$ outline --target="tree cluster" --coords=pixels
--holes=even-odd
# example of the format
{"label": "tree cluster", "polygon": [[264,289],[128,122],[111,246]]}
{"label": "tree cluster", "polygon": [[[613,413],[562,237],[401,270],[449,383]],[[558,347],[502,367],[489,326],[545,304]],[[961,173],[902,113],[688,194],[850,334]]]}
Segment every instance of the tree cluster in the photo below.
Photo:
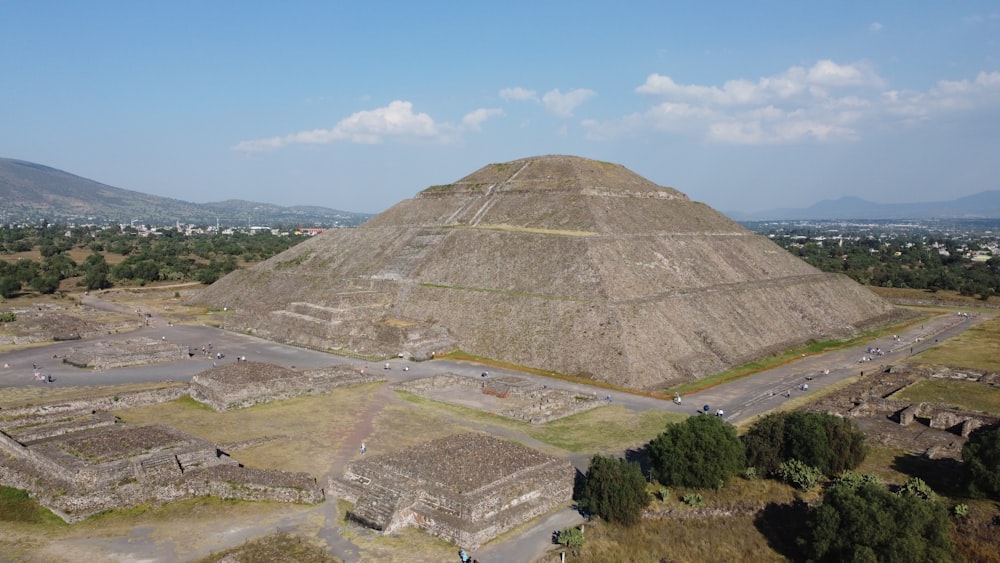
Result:
{"label": "tree cluster", "polygon": [[873,286],[956,291],[963,295],[986,299],[1000,293],[1000,258],[994,256],[985,262],[968,259],[967,253],[980,249],[980,245],[972,241],[963,244],[964,250],[956,240],[945,236],[916,233],[907,235],[848,237],[836,241],[820,240],[822,233],[810,229],[792,230],[772,239],[778,244],[820,270],[845,274],[860,283]]}
{"label": "tree cluster", "polygon": [[920,483],[902,487],[897,493],[891,492],[874,477],[858,477],[852,474],[831,484],[825,492],[821,503],[810,510],[805,523],[806,533],[799,540],[799,546],[809,561],[850,562],[891,562],[908,563],[916,561],[948,562],[954,560],[954,548],[950,536],[951,524],[946,506],[922,491],[930,490]]}
{"label": "tree cluster", "polygon": [[[63,280],[79,277],[78,285],[88,290],[104,289],[116,285],[141,285],[158,281],[196,281],[209,284],[243,264],[264,260],[304,240],[305,236],[279,236],[266,232],[255,234],[244,233],[201,235],[188,235],[172,230],[158,231],[158,235],[140,237],[134,229],[69,228],[62,226],[46,227],[9,227],[0,229],[0,253],[26,252],[35,249],[39,251],[41,260],[23,259],[12,262],[0,261],[0,297],[11,298],[28,289],[45,295],[56,292]],[[82,263],[75,262],[68,253],[75,248],[91,252]]]}

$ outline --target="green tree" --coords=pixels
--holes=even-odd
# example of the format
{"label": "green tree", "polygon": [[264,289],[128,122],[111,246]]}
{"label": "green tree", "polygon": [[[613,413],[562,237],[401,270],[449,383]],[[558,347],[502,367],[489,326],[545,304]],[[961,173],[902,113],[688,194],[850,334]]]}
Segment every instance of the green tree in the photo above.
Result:
{"label": "green tree", "polygon": [[53,275],[45,275],[39,275],[30,281],[32,288],[42,294],[51,294],[56,292],[59,287],[59,278]]}
{"label": "green tree", "polygon": [[22,284],[15,275],[11,274],[12,275],[7,275],[0,278],[0,297],[7,298],[11,298],[18,294],[21,290]]}
{"label": "green tree", "polygon": [[965,469],[967,486],[970,494],[975,497],[981,497],[985,496],[1000,500],[1000,424],[978,428],[970,434],[968,440],[963,448],[962,456]]}
{"label": "green tree", "polygon": [[81,283],[88,290],[95,290],[108,288],[112,285],[108,277],[110,269],[103,255],[95,253],[87,257],[82,267],[84,274]]}
{"label": "green tree", "polygon": [[746,468],[745,449],[734,428],[720,417],[705,415],[688,417],[684,422],[668,425],[667,430],[650,442],[651,463],[658,481],[667,486],[702,488],[720,488]]}
{"label": "green tree", "polygon": [[863,461],[867,451],[865,435],[849,420],[829,414],[816,412],[781,412],[768,415],[757,421],[743,437],[743,441],[746,446],[748,465],[774,476],[783,463],[794,459],[819,470],[827,476],[834,476],[856,467]]}
{"label": "green tree", "polygon": [[652,501],[646,489],[646,483],[638,463],[629,462],[624,459],[595,455],[592,459],[586,475],[585,483],[578,499],[579,505],[590,513],[607,521],[630,526],[639,522],[642,510]]}
{"label": "green tree", "polygon": [[808,560],[836,562],[870,562],[908,563],[916,561],[948,562],[955,559],[950,533],[952,525],[946,507],[937,501],[910,494],[893,494],[874,480],[839,480],[827,489],[821,504],[810,509],[806,519],[806,533],[798,542]]}

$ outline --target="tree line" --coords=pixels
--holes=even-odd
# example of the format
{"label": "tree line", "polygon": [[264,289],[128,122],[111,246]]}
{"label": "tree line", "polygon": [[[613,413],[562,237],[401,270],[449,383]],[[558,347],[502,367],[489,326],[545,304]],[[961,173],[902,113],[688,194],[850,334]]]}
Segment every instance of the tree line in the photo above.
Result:
{"label": "tree line", "polygon": [[972,260],[978,252],[987,250],[986,240],[959,241],[943,234],[911,233],[898,233],[884,236],[866,235],[843,236],[832,238],[814,228],[793,228],[776,231],[759,230],[780,246],[822,271],[842,273],[863,284],[881,287],[909,288],[933,291],[948,290],[985,300],[994,295],[1000,295],[1000,257],[992,256],[985,260]]}
{"label": "tree line", "polygon": [[[173,229],[164,229],[147,236],[140,236],[135,228],[70,227],[55,225],[46,227],[7,227],[0,229],[0,253],[8,255],[38,250],[40,259],[23,258],[15,261],[0,260],[0,296],[10,298],[29,290],[46,295],[57,292],[64,280],[77,278],[76,286],[88,290],[97,290],[122,285],[142,285],[159,281],[195,281],[207,284],[242,266],[264,260],[308,238],[299,234],[276,235],[268,231],[253,234],[242,232],[188,235]],[[71,251],[89,253],[79,262],[71,258]]]}

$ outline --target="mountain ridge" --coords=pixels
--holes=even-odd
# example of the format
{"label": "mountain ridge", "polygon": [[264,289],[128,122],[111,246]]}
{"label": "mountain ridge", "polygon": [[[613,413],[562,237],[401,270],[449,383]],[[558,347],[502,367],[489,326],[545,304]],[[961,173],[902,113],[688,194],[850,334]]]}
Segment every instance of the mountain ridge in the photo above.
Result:
{"label": "mountain ridge", "polygon": [[5,223],[47,221],[128,223],[134,221],[152,224],[171,224],[176,222],[212,225],[283,224],[300,224],[314,226],[357,226],[372,215],[314,206],[288,206],[237,199],[202,204],[115,187],[42,164],[22,160],[0,157],[0,218]]}
{"label": "mountain ridge", "polygon": [[862,219],[967,219],[1000,218],[1000,190],[988,190],[951,200],[928,202],[898,203],[875,203],[856,196],[846,196],[834,199],[825,199],[805,208],[780,208],[750,213],[734,211],[726,212],[727,216],[743,221],[812,219],[817,220]]}

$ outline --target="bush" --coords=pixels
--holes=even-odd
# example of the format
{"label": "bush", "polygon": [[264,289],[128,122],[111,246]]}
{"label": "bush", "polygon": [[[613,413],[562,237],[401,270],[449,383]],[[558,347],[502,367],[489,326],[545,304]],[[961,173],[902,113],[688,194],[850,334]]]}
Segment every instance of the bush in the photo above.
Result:
{"label": "bush", "polygon": [[779,467],[778,474],[784,482],[788,483],[803,491],[807,491],[813,488],[819,481],[823,475],[819,469],[809,466],[799,460],[793,459],[782,463]]}
{"label": "bush", "polygon": [[568,527],[558,532],[556,540],[557,543],[575,551],[584,545],[584,533],[577,527]]}
{"label": "bush", "polygon": [[683,503],[689,506],[698,507],[704,507],[704,499],[700,494],[696,493],[688,493],[683,495],[682,500]]}
{"label": "bush", "polygon": [[743,438],[748,464],[776,476],[782,463],[794,459],[816,468],[829,477],[857,467],[863,461],[867,451],[864,434],[849,420],[824,413],[812,412],[781,412],[765,416],[754,424]]}
{"label": "bush", "polygon": [[654,439],[650,444],[651,461],[657,480],[664,485],[691,488],[720,488],[745,468],[745,451],[734,427],[719,417],[706,415],[692,416],[681,423],[669,425],[666,431]]}
{"label": "bush", "polygon": [[935,500],[936,496],[931,488],[921,479],[917,477],[910,477],[897,492],[897,494],[914,496],[926,500]]}
{"label": "bush", "polygon": [[579,498],[579,504],[591,514],[610,522],[631,526],[639,522],[642,510],[651,503],[651,499],[646,489],[646,481],[642,474],[639,464],[618,458],[595,455],[592,459],[586,475],[586,480]]}
{"label": "bush", "polygon": [[974,497],[988,497],[1000,500],[1000,424],[977,429],[970,434],[967,442],[963,448],[962,455],[966,478],[967,487],[970,495]]}
{"label": "bush", "polygon": [[896,495],[875,482],[863,479],[845,480],[841,479],[828,488],[821,504],[810,509],[806,519],[806,535],[797,541],[807,559],[815,561],[872,561],[901,562],[926,561],[945,562],[954,560],[953,547],[950,535],[952,525],[945,507],[939,502],[907,494]]}

